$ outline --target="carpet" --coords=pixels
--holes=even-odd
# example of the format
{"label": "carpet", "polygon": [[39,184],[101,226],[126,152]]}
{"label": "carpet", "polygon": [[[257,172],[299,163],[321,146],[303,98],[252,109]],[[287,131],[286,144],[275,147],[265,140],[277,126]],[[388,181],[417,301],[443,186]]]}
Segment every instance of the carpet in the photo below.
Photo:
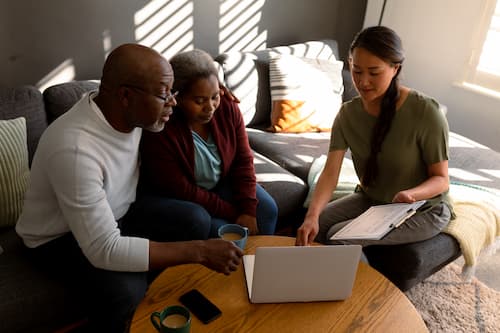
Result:
{"label": "carpet", "polygon": [[463,281],[460,275],[462,269],[457,265],[452,263],[417,285],[405,293],[409,299],[420,313],[430,332],[437,332],[441,333],[450,332],[472,332],[487,333],[500,332],[500,292],[490,288],[475,278],[468,282]]}

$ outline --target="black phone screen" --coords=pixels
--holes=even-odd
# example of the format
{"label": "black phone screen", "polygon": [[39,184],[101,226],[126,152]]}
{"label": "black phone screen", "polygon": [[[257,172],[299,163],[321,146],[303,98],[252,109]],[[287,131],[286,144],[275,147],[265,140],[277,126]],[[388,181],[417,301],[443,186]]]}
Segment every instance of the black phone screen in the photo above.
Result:
{"label": "black phone screen", "polygon": [[221,315],[221,310],[210,301],[200,292],[196,289],[193,289],[180,296],[179,301],[185,306],[201,321],[206,324],[212,321],[217,318]]}

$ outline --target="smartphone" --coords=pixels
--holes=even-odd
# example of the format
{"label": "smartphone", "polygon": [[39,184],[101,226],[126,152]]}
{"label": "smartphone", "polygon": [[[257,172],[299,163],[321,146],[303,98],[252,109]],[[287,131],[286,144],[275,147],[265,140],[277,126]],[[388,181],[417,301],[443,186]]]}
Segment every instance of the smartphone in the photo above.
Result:
{"label": "smartphone", "polygon": [[220,309],[204,296],[201,292],[196,289],[193,289],[180,296],[179,301],[185,306],[201,321],[205,324],[210,322],[219,317],[222,313]]}

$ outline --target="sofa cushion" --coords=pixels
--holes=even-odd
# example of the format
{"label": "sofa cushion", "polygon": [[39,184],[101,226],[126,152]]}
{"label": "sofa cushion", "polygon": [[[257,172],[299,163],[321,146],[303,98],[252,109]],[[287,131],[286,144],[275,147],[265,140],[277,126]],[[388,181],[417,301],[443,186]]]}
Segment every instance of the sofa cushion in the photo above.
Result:
{"label": "sofa cushion", "polygon": [[0,228],[8,226],[14,226],[22,209],[24,197],[29,178],[28,155],[27,145],[26,122],[24,116],[9,120],[0,120]]}
{"label": "sofa cushion", "polygon": [[307,193],[307,186],[304,181],[287,171],[274,162],[258,153],[254,152],[254,162],[256,173],[257,181],[274,199],[278,207],[278,222],[277,229],[286,226],[296,225],[302,222],[303,214],[297,214]]}
{"label": "sofa cushion", "polygon": [[26,120],[28,151],[30,164],[42,133],[47,127],[47,120],[42,95],[39,90],[31,86],[21,86],[23,87],[11,88],[0,88],[0,119],[11,119],[20,117],[24,117]]}
{"label": "sofa cushion", "polygon": [[338,48],[336,40],[322,40],[294,44],[287,46],[280,46],[263,50],[248,52],[230,52],[222,54],[216,57],[216,61],[222,64],[224,71],[224,83],[240,100],[240,109],[243,114],[246,126],[269,126],[270,120],[271,101],[269,83],[269,61],[271,57],[284,54],[290,54],[301,57],[332,60],[338,59]]}
{"label": "sofa cushion", "polygon": [[297,134],[293,133],[273,133],[251,128],[247,128],[247,132],[252,149],[265,156],[304,181],[307,182],[308,175],[312,162],[323,154],[328,154],[330,136],[330,132],[306,133]]}
{"label": "sofa cushion", "polygon": [[[354,193],[355,190],[359,182],[352,160],[350,158],[344,157],[341,168],[337,185],[331,195],[330,200],[335,200],[344,196]],[[327,155],[323,155],[314,160],[310,168],[307,181],[309,188],[307,196],[303,204],[304,208],[308,208],[321,173],[323,170],[327,159]]]}
{"label": "sofa cushion", "polygon": [[73,81],[52,86],[46,89],[43,93],[44,100],[49,122],[51,122],[67,111],[78,101],[79,101],[84,94],[89,91],[98,89],[99,85],[99,81]]}
{"label": "sofa cushion", "polygon": [[449,155],[449,170],[450,180],[460,182],[493,188],[500,189],[500,176],[498,172],[500,163],[500,152],[495,151],[477,142],[453,132],[450,132],[449,139],[450,152]]}
{"label": "sofa cushion", "polygon": [[289,55],[273,57],[270,61],[270,89],[272,104],[270,130],[274,132],[306,132],[329,131],[342,102],[342,95],[343,89],[342,74],[343,62],[319,59],[311,59]]}

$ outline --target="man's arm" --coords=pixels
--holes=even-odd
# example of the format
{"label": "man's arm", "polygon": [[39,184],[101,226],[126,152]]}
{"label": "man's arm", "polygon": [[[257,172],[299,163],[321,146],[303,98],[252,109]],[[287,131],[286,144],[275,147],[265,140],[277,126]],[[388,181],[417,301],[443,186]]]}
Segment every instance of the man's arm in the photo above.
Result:
{"label": "man's arm", "polygon": [[58,201],[61,212],[68,224],[69,229],[73,234],[84,254],[93,266],[104,269],[118,271],[146,271],[148,267],[148,240],[136,237],[128,237],[122,236],[116,222],[104,188],[102,171],[97,157],[79,147],[81,151],[76,152],[71,149],[65,149],[49,157],[47,167],[49,179]]}
{"label": "man's arm", "polygon": [[236,270],[240,263],[244,252],[232,242],[220,239],[210,239],[205,241],[201,240],[180,242],[159,242],[149,241],[149,269],[163,269],[170,266],[189,263],[198,263],[218,272],[223,273],[227,275]]}

